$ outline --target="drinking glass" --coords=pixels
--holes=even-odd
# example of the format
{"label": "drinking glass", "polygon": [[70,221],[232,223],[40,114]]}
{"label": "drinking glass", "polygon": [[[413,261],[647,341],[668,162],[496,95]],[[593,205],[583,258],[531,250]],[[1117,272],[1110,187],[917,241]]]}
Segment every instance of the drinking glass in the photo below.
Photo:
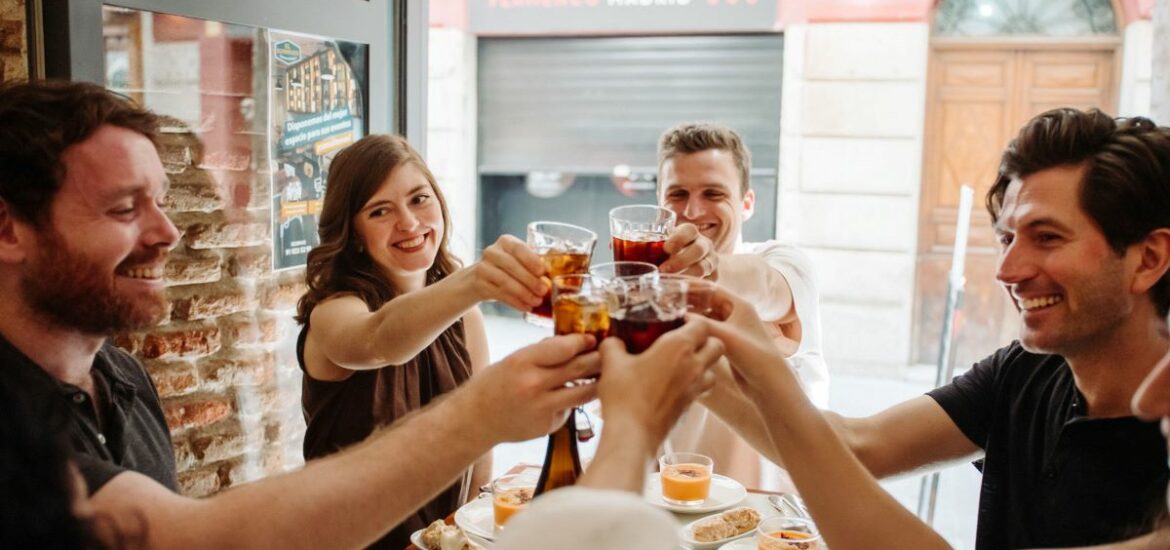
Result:
{"label": "drinking glass", "polygon": [[[550,279],[558,275],[587,273],[597,237],[596,233],[585,228],[564,223],[545,221],[531,222],[527,228],[527,244],[542,258]],[[532,323],[543,326],[552,326],[551,290],[543,298],[542,303],[533,310],[525,314],[525,319]]]}
{"label": "drinking glass", "polygon": [[493,516],[496,529],[501,529],[511,516],[525,508],[534,497],[536,482],[531,475],[523,474],[512,474],[499,477],[492,482]]}
{"label": "drinking glass", "polygon": [[663,455],[659,459],[660,479],[663,499],[668,503],[680,506],[699,506],[708,498],[713,470],[713,461],[710,457],[694,453],[674,452]]}
{"label": "drinking glass", "polygon": [[636,261],[647,262],[659,266],[668,258],[664,245],[669,233],[675,227],[676,217],[673,211],[653,205],[632,205],[613,208],[609,214],[614,261]]}
{"label": "drinking glass", "polygon": [[679,274],[654,273],[645,275],[645,277],[653,277],[661,281],[672,281],[672,284],[677,284],[685,294],[685,299],[687,307],[687,312],[707,316],[711,313],[712,301],[717,286],[715,282],[697,277]]}
{"label": "drinking glass", "polygon": [[658,272],[657,266],[647,262],[625,261],[617,261],[593,265],[589,270],[589,274],[608,281],[621,277],[625,277],[638,276]]}
{"label": "drinking glass", "polygon": [[810,519],[787,516],[776,516],[762,520],[758,526],[756,538],[758,545],[758,550],[819,550],[822,546],[822,538],[814,523]]}
{"label": "drinking glass", "polygon": [[620,338],[625,344],[628,352],[635,354],[645,351],[663,334],[684,325],[687,309],[686,286],[683,282],[671,279],[661,279],[652,274],[634,277],[619,277],[609,282],[606,287],[609,298],[609,313],[611,324],[611,334]]}
{"label": "drinking glass", "polygon": [[592,275],[571,274],[553,277],[553,304],[554,334],[559,335],[580,333],[594,335],[598,344],[609,334],[610,326],[605,281]]}

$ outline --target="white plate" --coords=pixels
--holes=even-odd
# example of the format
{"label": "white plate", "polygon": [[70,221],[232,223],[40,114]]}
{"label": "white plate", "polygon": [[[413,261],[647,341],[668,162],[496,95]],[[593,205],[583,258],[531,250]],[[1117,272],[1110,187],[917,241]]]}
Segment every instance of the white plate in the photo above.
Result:
{"label": "white plate", "polygon": [[413,545],[417,548],[421,550],[426,550],[427,547],[423,544],[422,539],[422,535],[425,529],[417,530],[410,535],[410,540]]}
{"label": "white plate", "polygon": [[[759,547],[754,537],[750,538],[742,538],[734,540],[721,546],[718,550],[755,550]],[[756,531],[750,531],[749,534],[752,534]]]}
{"label": "white plate", "polygon": [[[412,533],[410,537],[411,543],[417,548],[421,550],[427,550],[423,543],[422,536],[425,529],[421,529]],[[484,548],[486,543],[485,541],[476,539],[470,536],[468,536],[473,548]]]}
{"label": "white plate", "polygon": [[698,505],[694,506],[681,506],[668,503],[662,498],[660,473],[652,473],[647,476],[647,480],[643,495],[645,500],[652,504],[671,511],[688,514],[694,514],[716,512],[733,506],[740,503],[746,496],[747,492],[743,485],[732,479],[718,474],[712,475],[710,491],[707,499]]}
{"label": "white plate", "polygon": [[494,540],[495,535],[494,516],[492,500],[489,495],[485,495],[471,501],[456,510],[454,517],[455,524],[471,537],[475,537],[489,542]]}
{"label": "white plate", "polygon": [[692,529],[696,523],[712,517],[716,517],[720,514],[711,514],[711,515],[700,518],[681,527],[679,533],[680,539],[684,545],[696,550],[711,550],[716,549],[729,542],[751,536],[756,532],[754,528],[738,535],[709,542],[700,542],[692,538]]}

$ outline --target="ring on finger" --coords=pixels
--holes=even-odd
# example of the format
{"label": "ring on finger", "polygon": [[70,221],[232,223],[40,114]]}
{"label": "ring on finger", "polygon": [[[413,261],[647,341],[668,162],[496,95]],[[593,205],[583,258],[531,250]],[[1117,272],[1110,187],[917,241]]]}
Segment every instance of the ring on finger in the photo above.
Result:
{"label": "ring on finger", "polygon": [[701,278],[707,278],[711,276],[715,270],[714,265],[709,256],[705,256],[700,262],[700,265],[702,269],[702,273]]}

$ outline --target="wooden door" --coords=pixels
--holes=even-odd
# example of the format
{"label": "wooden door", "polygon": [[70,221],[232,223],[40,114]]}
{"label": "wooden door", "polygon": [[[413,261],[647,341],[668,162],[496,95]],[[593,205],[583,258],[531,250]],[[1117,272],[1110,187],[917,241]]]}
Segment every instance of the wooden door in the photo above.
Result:
{"label": "wooden door", "polygon": [[995,280],[997,246],[983,199],[996,176],[1001,152],[1025,122],[1037,114],[1056,107],[1096,108],[1115,113],[1116,43],[1101,43],[1087,46],[1065,45],[1038,49],[1035,44],[993,46],[935,45],[931,59],[920,213],[914,323],[914,362],[934,364],[937,360],[961,184],[968,184],[976,189],[966,261],[966,284],[955,347],[956,368],[963,369],[1016,338],[1019,323],[1014,308]]}

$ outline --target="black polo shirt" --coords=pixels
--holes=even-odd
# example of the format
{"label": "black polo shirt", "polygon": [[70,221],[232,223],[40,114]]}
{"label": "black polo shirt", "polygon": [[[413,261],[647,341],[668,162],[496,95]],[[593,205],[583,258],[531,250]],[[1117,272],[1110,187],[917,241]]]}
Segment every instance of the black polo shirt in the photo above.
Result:
{"label": "black polo shirt", "polygon": [[1028,353],[1016,342],[978,363],[972,370],[928,394],[938,402],[965,435],[985,452],[985,458],[975,463],[983,475],[980,500],[976,548],[988,550],[1096,545],[1123,540],[1152,531],[1156,519],[1165,511],[1168,476],[1166,443],[1155,424],[1128,417],[1102,419],[1086,417],[1085,400],[1075,385],[1068,363],[1059,356]]}
{"label": "black polo shirt", "polygon": [[142,365],[127,353],[107,343],[97,353],[92,368],[95,390],[100,396],[102,421],[99,425],[91,397],[78,387],[57,380],[0,336],[0,373],[19,379],[21,386],[46,399],[61,399],[69,418],[69,437],[77,466],[87,483],[90,494],[96,493],[105,483],[123,471],[130,470],[146,475],[173,491],[177,491],[175,464],[170,435],[155,388]]}

